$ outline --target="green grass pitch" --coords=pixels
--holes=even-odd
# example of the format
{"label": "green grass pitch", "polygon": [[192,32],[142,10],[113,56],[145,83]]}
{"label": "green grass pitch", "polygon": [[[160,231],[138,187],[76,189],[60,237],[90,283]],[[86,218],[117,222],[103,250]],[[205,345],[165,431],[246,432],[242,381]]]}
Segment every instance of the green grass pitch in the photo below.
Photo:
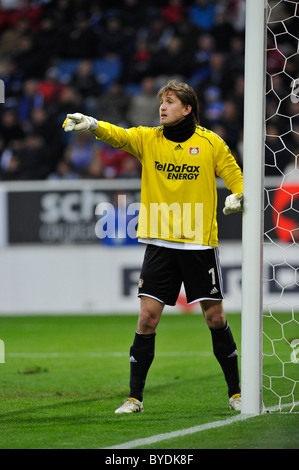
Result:
{"label": "green grass pitch", "polygon": [[[225,382],[219,366],[212,353],[210,333],[201,314],[188,314],[168,315],[164,314],[157,330],[156,345],[156,357],[149,372],[144,397],[145,413],[125,416],[115,415],[114,410],[128,394],[129,369],[129,351],[137,324],[137,315],[61,316],[34,316],[0,317],[0,337],[5,343],[5,362],[0,364],[0,449],[101,449],[133,440],[227,419],[238,414],[229,409]],[[155,449],[299,449],[299,425],[298,413],[271,413],[232,423],[226,426],[166,440],[143,447]],[[241,320],[239,314],[230,314],[228,320],[241,353]],[[267,359],[273,373],[281,367],[281,362],[274,356]],[[288,364],[289,370],[295,381],[299,379],[299,364]],[[270,407],[277,404],[276,395],[271,392],[268,398]],[[286,359],[291,352],[289,348],[280,352]],[[290,334],[299,336],[297,323]],[[267,333],[271,334],[271,324],[267,320]],[[299,401],[298,385],[294,397]],[[273,335],[277,326],[276,320],[273,325]]]}

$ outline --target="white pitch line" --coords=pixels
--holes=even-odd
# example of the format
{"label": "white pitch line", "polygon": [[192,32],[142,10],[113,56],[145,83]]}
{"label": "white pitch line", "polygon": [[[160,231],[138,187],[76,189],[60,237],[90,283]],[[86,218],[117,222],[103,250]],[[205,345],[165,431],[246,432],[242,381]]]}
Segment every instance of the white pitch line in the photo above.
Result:
{"label": "white pitch line", "polygon": [[[46,352],[48,353],[40,352],[16,352],[14,353],[7,353],[5,357],[18,358],[66,358],[71,357],[91,358],[96,357],[102,358],[125,357],[129,357],[127,352],[110,352],[106,353],[100,352],[72,353]],[[203,357],[210,356],[213,354],[210,352],[194,352],[190,351],[188,352],[163,352],[155,354],[158,357]]]}
{"label": "white pitch line", "polygon": [[104,448],[107,449],[130,449],[163,441],[164,440],[171,439],[184,436],[211,429],[228,425],[237,421],[241,421],[255,416],[257,415],[245,415],[239,414],[239,415],[223,420],[208,423],[192,427],[166,433],[151,436],[144,438],[134,440],[120,444]]}
{"label": "white pitch line", "polygon": [[76,358],[80,357],[84,358],[101,357],[99,358],[110,357],[124,357],[128,355],[128,354],[120,352],[103,353],[99,352],[79,353],[72,353],[64,352],[66,353],[56,352],[18,352],[14,353],[7,353],[6,356],[13,358],[39,358],[43,359],[60,358]]}
{"label": "white pitch line", "polygon": [[[152,444],[163,441],[165,440],[188,435],[203,431],[220,427],[225,426],[238,421],[243,421],[253,417],[260,416],[260,414],[239,414],[224,420],[216,421],[179,430],[156,435],[150,436],[146,438],[137,439],[116,445],[104,448],[107,449],[132,449],[138,447]],[[278,406],[274,406],[267,409],[268,412],[277,411],[279,408]],[[284,408],[293,405],[293,402],[288,404],[283,404],[280,408]],[[297,401],[294,405],[298,405]]]}

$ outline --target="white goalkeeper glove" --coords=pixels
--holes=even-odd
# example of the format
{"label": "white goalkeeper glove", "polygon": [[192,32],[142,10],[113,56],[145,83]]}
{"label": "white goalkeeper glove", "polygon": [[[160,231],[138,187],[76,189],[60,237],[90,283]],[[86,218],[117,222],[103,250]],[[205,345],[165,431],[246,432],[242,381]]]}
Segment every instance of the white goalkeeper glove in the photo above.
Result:
{"label": "white goalkeeper glove", "polygon": [[235,193],[237,194],[232,194],[226,197],[225,204],[225,208],[224,206],[223,211],[224,215],[227,215],[238,212],[243,210],[243,194],[241,194]]}
{"label": "white goalkeeper glove", "polygon": [[86,116],[80,113],[75,113],[73,114],[67,114],[67,116],[63,124],[63,129],[64,127],[65,132],[76,131],[82,131],[86,130],[95,131],[98,126],[98,122],[95,118],[88,116]]}

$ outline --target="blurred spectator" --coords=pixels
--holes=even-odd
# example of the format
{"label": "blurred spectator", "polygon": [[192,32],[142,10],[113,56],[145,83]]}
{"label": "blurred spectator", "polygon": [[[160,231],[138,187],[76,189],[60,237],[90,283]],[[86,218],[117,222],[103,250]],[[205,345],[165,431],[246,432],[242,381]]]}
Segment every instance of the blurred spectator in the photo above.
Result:
{"label": "blurred spectator", "polygon": [[29,120],[31,112],[34,108],[42,106],[44,102],[44,99],[42,95],[38,90],[38,81],[34,79],[29,79],[24,82],[23,90],[23,94],[20,100],[19,105],[19,119],[22,124]]}
{"label": "blurred spectator", "polygon": [[34,31],[39,28],[40,20],[42,14],[42,10],[41,6],[37,5],[32,5],[33,2],[30,0],[22,0],[18,2],[12,0],[6,3],[6,8],[1,22],[3,22],[9,27],[13,27],[17,26],[20,21],[24,20],[28,21],[31,30]]}
{"label": "blurred spectator", "polygon": [[141,172],[141,165],[139,161],[135,158],[130,155],[129,155],[122,159],[118,175],[119,178],[140,178]]}
{"label": "blurred spectator", "polygon": [[195,0],[189,8],[189,16],[192,23],[193,23],[201,30],[209,31],[213,28],[215,24],[216,10],[216,6],[214,1],[208,0]]}
{"label": "blurred spectator", "polygon": [[50,173],[47,177],[48,180],[76,180],[80,179],[80,175],[75,171],[72,169],[70,163],[64,160],[60,160],[62,161],[59,161],[54,171]]}
{"label": "blurred spectator", "polygon": [[182,41],[184,45],[184,48],[189,49],[193,51],[194,47],[197,42],[199,34],[198,28],[190,21],[188,15],[184,15],[179,23],[172,24],[171,27],[174,32],[174,35],[179,37]]}
{"label": "blurred spectator", "polygon": [[73,134],[71,141],[67,147],[64,153],[63,159],[71,170],[76,173],[82,178],[86,178],[90,177],[90,167],[93,167],[93,162],[97,159],[98,147],[97,143],[94,138],[93,134],[82,132],[78,132]]}
{"label": "blurred spectator", "polygon": [[235,30],[235,31],[240,32],[245,30],[245,14],[246,8],[245,1],[247,0],[228,0],[228,6],[226,0],[225,0],[221,3],[223,3],[223,9],[226,9],[231,20],[231,24],[232,24]]}
{"label": "blurred spectator", "polygon": [[3,111],[1,122],[1,134],[4,144],[4,148],[13,140],[20,140],[24,138],[25,134],[23,129],[18,118],[17,111],[10,109]]}
{"label": "blurred spectator", "polygon": [[153,55],[152,68],[152,72],[154,76],[179,76],[186,79],[188,77],[189,77],[193,68],[193,52],[188,49],[184,47],[182,40],[179,37],[175,36],[170,39],[167,49],[161,49],[157,54]]}
{"label": "blurred spectator", "polygon": [[165,7],[161,8],[161,14],[167,23],[172,24],[179,24],[183,19],[185,11],[185,8],[183,4],[182,0],[169,0],[168,5]]}
{"label": "blurred spectator", "polygon": [[117,149],[112,147],[104,142],[100,142],[98,153],[98,157],[101,163],[103,170],[103,174],[105,178],[115,178],[119,176],[123,163],[124,159],[133,157],[121,149]]}
{"label": "blurred spectator", "polygon": [[24,141],[24,145],[19,154],[21,169],[20,179],[45,179],[55,166],[57,164],[54,160],[55,155],[51,151],[51,149],[40,135],[33,133],[27,135]]}
{"label": "blurred spectator", "polygon": [[215,23],[212,30],[211,29],[211,34],[217,46],[218,51],[225,52],[230,52],[231,42],[235,34],[234,24],[231,20],[230,13],[225,9],[217,9],[215,17]]}
{"label": "blurred spectator", "polygon": [[133,96],[132,96],[127,116],[129,121],[130,125],[135,126],[141,125],[146,126],[155,126],[159,125],[158,111],[159,103],[157,99],[157,92],[153,78],[147,77],[142,80],[141,86],[141,92]]}
{"label": "blurred spectator", "polygon": [[81,60],[78,64],[77,68],[75,72],[71,78],[68,84],[72,87],[77,91],[84,101],[85,108],[87,114],[92,115],[96,112],[96,108],[97,98],[101,92],[101,85],[95,75],[92,61],[88,60]]}
{"label": "blurred spectator", "polygon": [[19,71],[21,72],[23,80],[26,80],[30,78],[39,78],[43,77],[44,72],[48,66],[48,60],[44,50],[41,50],[36,42],[35,42],[33,33],[29,33],[21,36],[18,41],[17,47],[11,56],[17,65]]}
{"label": "blurred spectator", "polygon": [[[62,91],[60,95],[59,99],[52,114],[52,118],[60,128],[66,117],[67,113],[74,113],[80,110],[86,114],[83,100],[79,93],[73,88],[69,86],[65,86]],[[66,145],[71,139],[71,134],[63,132],[63,138]]]}
{"label": "blurred spectator", "polygon": [[49,16],[41,17],[40,25],[39,29],[35,32],[35,41],[41,51],[46,51],[47,61],[47,66],[51,65],[51,61],[54,61],[57,57],[59,53],[60,47],[60,38],[61,32],[58,33],[56,24],[53,17]]}
{"label": "blurred spectator", "polygon": [[126,34],[135,36],[137,28],[139,29],[143,27],[147,23],[148,19],[144,12],[144,8],[139,0],[125,0],[122,2],[123,6],[121,13],[122,23],[124,30]]}
{"label": "blurred spectator", "polygon": [[63,31],[67,26],[74,22],[76,15],[78,11],[82,11],[82,7],[78,9],[73,7],[73,0],[51,0],[44,8],[45,12],[45,16],[49,16],[53,19],[56,26],[56,30],[57,32],[61,30],[62,27]]}
{"label": "blurred spectator", "polygon": [[105,26],[101,31],[99,35],[97,43],[98,43],[97,53],[99,57],[103,57],[108,59],[112,57],[114,58],[116,57],[124,59],[131,53],[127,39],[128,38],[122,27],[121,21],[119,17],[115,15],[111,15],[106,18]]}
{"label": "blurred spectator", "polygon": [[[10,58],[12,54],[16,51],[18,46],[18,42],[22,33],[20,30],[20,23],[17,28],[12,28],[12,27],[4,29],[0,37],[0,49],[1,57],[6,59]],[[26,25],[27,27],[27,22]]]}
{"label": "blurred spectator", "polygon": [[234,101],[230,100],[224,101],[224,107],[222,115],[220,122],[226,128],[227,134],[227,138],[226,142],[232,150],[236,149],[238,143],[240,132],[243,127],[243,118],[238,109]]}
{"label": "blurred spectator", "polygon": [[70,26],[64,30],[61,37],[61,45],[60,50],[62,58],[83,59],[91,59],[97,57],[97,43],[98,39],[94,30],[90,28],[87,15],[83,12],[78,12],[75,21],[72,23],[66,22]]}
{"label": "blurred spectator", "polygon": [[[190,84],[195,88],[199,86],[206,81],[210,74],[210,66],[209,66],[212,54],[215,50],[215,43],[214,39],[212,35],[208,33],[204,33],[199,35],[196,42],[196,47],[193,61],[194,67],[191,74],[190,80]],[[202,98],[203,92],[202,88],[197,90],[200,99]]]}
{"label": "blurred spectator", "polygon": [[129,94],[125,91],[122,85],[118,82],[113,82],[106,93],[102,94],[98,100],[98,109],[96,115],[98,119],[112,123],[112,124],[126,126],[128,125],[127,116],[128,111],[131,98]]}
{"label": "blurred spectator", "polygon": [[205,101],[203,119],[204,117],[204,126],[210,128],[215,124],[220,122],[224,111],[224,105],[223,100],[221,96],[221,91],[218,87],[212,86],[206,88],[204,94],[204,103]]}
{"label": "blurred spectator", "polygon": [[208,65],[212,54],[215,50],[215,42],[214,37],[210,34],[207,33],[199,35],[198,39],[198,43],[195,56],[196,60],[196,65],[200,67]]}
{"label": "blurred spectator", "polygon": [[164,19],[160,16],[158,16],[153,18],[153,19],[147,26],[145,30],[145,36],[147,40],[150,45],[151,53],[156,54],[162,50],[166,49],[168,46],[172,37],[174,36],[174,28],[166,23]]}
{"label": "blurred spectator", "polygon": [[46,144],[48,149],[52,156],[51,159],[52,164],[49,171],[55,170],[56,166],[60,159],[65,147],[63,136],[63,132],[61,127],[59,123],[52,119],[52,115],[48,113],[45,107],[39,107],[32,110],[30,122],[27,123],[26,129],[28,133],[34,134],[40,136]]}
{"label": "blurred spectator", "polygon": [[229,57],[227,63],[227,69],[230,74],[235,78],[235,75],[244,74],[244,63],[245,49],[244,38],[241,36],[235,36],[231,39],[230,44]]}
{"label": "blurred spectator", "polygon": [[80,94],[73,87],[66,85],[62,90],[59,96],[59,99],[57,103],[57,114],[59,118],[60,122],[63,116],[65,117],[68,112],[71,113],[76,112],[81,106],[81,110],[84,103]]}
{"label": "blurred spectator", "polygon": [[2,154],[1,163],[1,176],[3,180],[36,180],[45,179],[53,167],[53,157],[43,138],[36,134],[28,134],[23,141],[19,140],[12,140],[6,151]]}
{"label": "blurred spectator", "polygon": [[60,98],[62,92],[65,87],[66,86],[59,81],[58,71],[54,67],[50,67],[45,73],[44,79],[39,82],[37,88],[38,93],[42,96],[44,103],[49,104],[57,102]]}
{"label": "blurred spectator", "polygon": [[231,91],[228,92],[228,99],[234,101],[240,117],[243,117],[244,105],[244,75],[240,74],[235,77],[234,84],[234,86]]}
{"label": "blurred spectator", "polygon": [[1,149],[0,170],[0,174],[1,180],[7,181],[18,180],[21,167],[20,168],[20,164],[19,153],[22,148],[23,144],[23,140],[19,139],[10,140],[9,144],[4,148]]}
{"label": "blurred spectator", "polygon": [[17,106],[18,100],[22,93],[23,83],[21,74],[18,70],[16,64],[13,60],[9,59],[5,59],[0,65],[0,76],[4,83],[5,89],[5,96],[6,106]]}
{"label": "blurred spectator", "polygon": [[197,91],[200,96],[201,92],[201,87],[212,86],[218,87],[221,91],[223,97],[225,98],[234,85],[234,77],[228,73],[227,62],[227,57],[220,53],[215,51],[210,56],[209,62],[205,72],[205,74],[201,74],[196,77],[198,81],[197,86]]}
{"label": "blurred spectator", "polygon": [[84,99],[100,95],[100,84],[95,75],[92,61],[88,60],[81,60],[78,64],[77,68],[75,72],[71,78],[68,84],[79,92],[83,99]]}
{"label": "blurred spectator", "polygon": [[127,83],[138,83],[145,77],[152,74],[152,55],[148,41],[144,38],[136,39],[135,49],[130,59],[125,63],[124,81]]}

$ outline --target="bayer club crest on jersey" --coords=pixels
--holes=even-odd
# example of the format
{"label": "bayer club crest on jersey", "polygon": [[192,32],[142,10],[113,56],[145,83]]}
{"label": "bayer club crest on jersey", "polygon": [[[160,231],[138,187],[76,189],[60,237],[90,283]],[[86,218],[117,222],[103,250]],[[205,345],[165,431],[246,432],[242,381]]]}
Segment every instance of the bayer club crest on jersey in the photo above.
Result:
{"label": "bayer club crest on jersey", "polygon": [[200,148],[198,147],[189,147],[189,149],[188,150],[190,155],[198,155],[200,152]]}

